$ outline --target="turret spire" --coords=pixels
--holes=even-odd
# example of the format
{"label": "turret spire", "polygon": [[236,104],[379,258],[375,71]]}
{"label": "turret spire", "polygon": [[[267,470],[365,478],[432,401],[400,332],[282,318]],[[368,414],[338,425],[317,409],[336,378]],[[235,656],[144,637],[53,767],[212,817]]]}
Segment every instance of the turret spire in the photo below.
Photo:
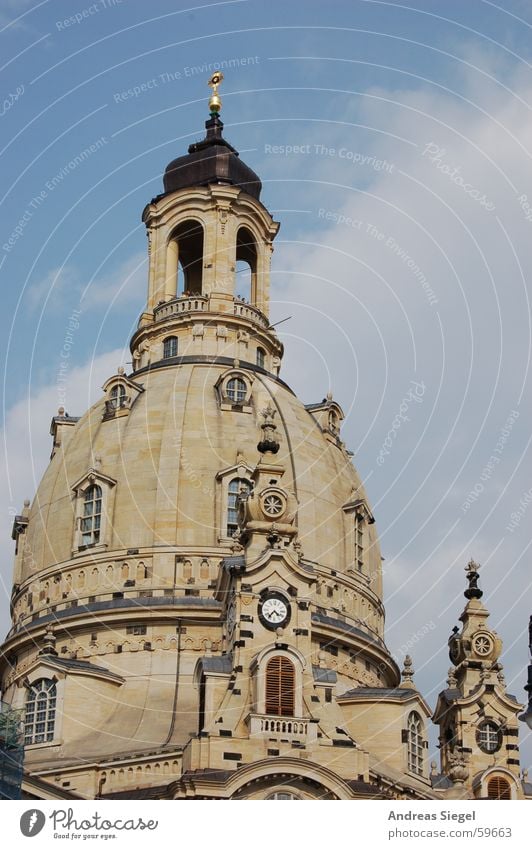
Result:
{"label": "turret spire", "polygon": [[211,118],[218,117],[222,106],[222,101],[218,93],[218,86],[222,83],[224,76],[222,72],[215,72],[210,78],[207,85],[212,88],[212,94],[209,101],[209,107]]}
{"label": "turret spire", "polygon": [[476,563],[472,558],[465,568],[468,582],[468,587],[464,593],[467,600],[476,599],[481,599],[483,592],[478,586],[479,572],[480,564]]}

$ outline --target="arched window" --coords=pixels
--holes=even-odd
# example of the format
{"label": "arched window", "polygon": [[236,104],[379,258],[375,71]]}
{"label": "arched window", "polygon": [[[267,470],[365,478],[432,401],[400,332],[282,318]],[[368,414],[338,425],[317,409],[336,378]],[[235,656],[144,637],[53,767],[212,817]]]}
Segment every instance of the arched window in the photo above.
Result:
{"label": "arched window", "polygon": [[227,514],[226,532],[228,537],[232,537],[235,532],[238,528],[238,497],[241,492],[249,492],[251,488],[250,482],[243,478],[235,478],[229,482],[228,491]]}
{"label": "arched window", "polygon": [[265,696],[265,714],[280,716],[294,716],[295,704],[295,669],[293,663],[287,658],[281,655],[276,655],[269,660],[266,667]]}
{"label": "arched window", "polygon": [[419,775],[423,774],[423,750],[424,746],[423,733],[423,724],[420,716],[413,711],[408,718],[408,767],[409,771]]}
{"label": "arched window", "polygon": [[100,539],[102,504],[102,491],[100,487],[96,485],[92,485],[85,491],[84,495],[83,514],[81,520],[81,528],[82,544],[86,546],[99,543]]}
{"label": "arched window", "polygon": [[241,227],[238,231],[237,235],[236,254],[236,284],[235,291],[238,299],[254,303],[256,294],[257,260],[257,249],[255,240],[252,234],[247,228]]}
{"label": "arched window", "polygon": [[499,728],[494,722],[486,721],[480,725],[477,731],[477,743],[480,749],[484,752],[490,754],[494,753],[500,749],[502,742],[502,736]]}
{"label": "arched window", "polygon": [[232,378],[227,382],[226,394],[233,404],[242,404],[246,398],[247,392],[247,387],[245,381],[240,378]]}
{"label": "arched window", "polygon": [[258,367],[264,368],[265,366],[265,351],[261,348],[257,348],[256,357],[256,363]]}
{"label": "arched window", "polygon": [[111,390],[110,395],[111,405],[114,410],[121,409],[125,404],[126,398],[126,387],[122,384],[116,384]]}
{"label": "arched window", "polygon": [[487,791],[487,795],[489,799],[507,800],[511,799],[511,790],[509,782],[502,777],[495,776],[488,780]]}
{"label": "arched window", "polygon": [[365,518],[363,514],[359,512],[356,512],[354,518],[354,550],[356,567],[359,571],[363,571],[364,563],[364,548],[365,550],[364,542]]}
{"label": "arched window", "polygon": [[293,793],[288,791],[277,791],[267,796],[265,800],[300,800],[300,797]]}
{"label": "arched window", "polygon": [[203,265],[204,233],[202,225],[193,219],[181,223],[173,233],[168,245],[167,260],[167,275],[168,296],[185,296],[200,295],[202,291],[202,273]]}
{"label": "arched window", "polygon": [[56,708],[56,685],[54,681],[49,679],[40,679],[31,686],[27,695],[24,728],[24,745],[28,745],[47,742],[53,740],[54,735]]}
{"label": "arched window", "polygon": [[178,346],[178,340],[176,336],[172,336],[166,338],[163,343],[163,358],[168,358],[177,356]]}

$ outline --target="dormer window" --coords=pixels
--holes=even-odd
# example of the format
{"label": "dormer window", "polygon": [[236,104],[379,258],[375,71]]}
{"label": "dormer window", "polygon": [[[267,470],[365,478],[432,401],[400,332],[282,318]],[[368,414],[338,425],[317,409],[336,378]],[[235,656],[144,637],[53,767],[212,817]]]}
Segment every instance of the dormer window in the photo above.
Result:
{"label": "dormer window", "polygon": [[110,390],[110,407],[116,410],[124,407],[126,402],[127,395],[125,386],[122,384],[117,384]]}
{"label": "dormer window", "polygon": [[226,391],[227,397],[235,404],[242,404],[246,398],[247,392],[247,387],[245,381],[239,378],[233,378],[228,381]]}
{"label": "dormer window", "polygon": [[354,516],[354,556],[356,569],[363,572],[365,544],[364,546],[365,524],[366,524],[364,514],[360,512],[356,512]]}
{"label": "dormer window", "polygon": [[73,554],[84,551],[88,548],[94,549],[103,548],[108,544],[111,527],[106,518],[112,514],[116,481],[104,474],[98,469],[91,468],[73,487],[75,495],[75,520],[73,542]]}
{"label": "dormer window", "polygon": [[128,414],[132,405],[137,398],[139,394],[143,392],[143,388],[126,376],[122,367],[120,367],[117,373],[107,380],[103,387],[106,394],[105,407],[103,416],[104,421],[129,415]]}
{"label": "dormer window", "polygon": [[419,775],[423,775],[424,765],[424,750],[423,723],[421,718],[417,712],[411,712],[408,718],[407,732],[408,762],[408,770],[412,773]]}
{"label": "dormer window", "polygon": [[27,694],[25,708],[24,733],[24,746],[48,742],[54,740],[57,696],[55,680],[43,678],[34,682],[30,687]]}
{"label": "dormer window", "polygon": [[176,336],[171,336],[164,339],[163,346],[163,358],[166,359],[171,358],[177,356],[178,348],[178,340]]}
{"label": "dormer window", "polygon": [[100,541],[100,536],[102,512],[102,488],[96,485],[92,485],[86,490],[84,496],[83,514],[80,525],[82,544],[85,546],[97,545]]}
{"label": "dormer window", "polygon": [[232,369],[221,376],[216,383],[216,388],[219,400],[221,410],[236,410],[240,412],[252,412],[251,400],[252,388],[252,381],[249,375],[243,371]]}

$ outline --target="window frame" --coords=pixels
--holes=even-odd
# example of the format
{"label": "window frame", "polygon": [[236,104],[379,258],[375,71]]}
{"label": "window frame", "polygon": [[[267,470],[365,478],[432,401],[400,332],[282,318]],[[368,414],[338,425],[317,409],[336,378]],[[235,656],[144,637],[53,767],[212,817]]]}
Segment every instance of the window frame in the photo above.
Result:
{"label": "window frame", "polygon": [[407,723],[407,769],[412,775],[423,776],[425,772],[425,739],[423,719],[417,711],[412,711],[408,714]]}
{"label": "window frame", "polygon": [[232,376],[227,382],[225,389],[228,398],[234,406],[242,406],[247,396],[247,390],[248,388],[244,379],[238,376]]}
{"label": "window frame", "polygon": [[228,525],[229,486],[232,480],[241,479],[247,481],[250,485],[250,492],[253,488],[252,477],[252,468],[247,465],[241,455],[237,455],[237,463],[231,467],[218,472],[216,476],[215,500],[216,502],[215,506],[217,527],[217,539],[219,543],[226,544],[233,541],[233,537],[227,535]]}
{"label": "window frame", "polygon": [[[82,554],[86,551],[103,551],[109,543],[109,534],[111,526],[107,518],[112,515],[116,490],[116,481],[91,467],[85,475],[72,486],[74,494],[74,511],[75,515],[73,531],[72,552],[73,557]],[[94,484],[101,489],[101,503],[99,535],[99,540],[87,544],[83,539],[83,519],[89,518],[84,515],[85,494]]]}
{"label": "window frame", "polygon": [[277,654],[270,657],[266,663],[264,672],[265,680],[265,708],[264,713],[269,716],[288,717],[293,718],[295,714],[295,703],[296,673],[295,666],[292,660],[284,655]]}
{"label": "window frame", "polygon": [[109,397],[110,405],[115,411],[124,408],[127,402],[127,393],[125,385],[120,382],[116,382],[110,390]]}
{"label": "window frame", "polygon": [[[234,534],[238,529],[238,497],[244,485],[248,487],[247,492],[251,493],[253,486],[252,481],[247,478],[235,476],[228,481],[227,488],[227,494],[225,510],[225,534],[228,539],[232,539]],[[235,521],[230,523],[230,513],[235,513]],[[239,484],[239,490],[231,489],[232,484]],[[231,534],[230,530],[230,525],[235,528]],[[231,503],[234,497],[234,504]]]}
{"label": "window frame", "polygon": [[[266,713],[266,671],[269,661],[275,657],[283,657],[290,661],[294,670],[294,686],[293,690],[294,700],[294,709],[293,718],[302,719],[306,714],[303,703],[303,673],[306,667],[305,657],[296,648],[279,649],[273,646],[268,646],[252,662],[251,667],[253,694],[253,713],[260,715],[271,715]],[[283,592],[279,588],[271,586],[269,590]]]}
{"label": "window frame", "polygon": [[[36,679],[30,684],[24,701],[24,731],[23,738],[24,746],[48,745],[57,739],[58,693],[57,682],[56,678],[48,678],[42,677]],[[32,694],[34,694],[31,724],[32,731],[28,731],[28,708]],[[45,693],[45,700],[41,699],[41,703],[45,701],[44,713],[38,710],[39,697]],[[44,731],[40,734],[36,731],[39,724],[44,724]],[[39,722],[39,713],[45,716]],[[50,685],[43,690],[42,684]],[[40,736],[43,739],[35,739]]]}
{"label": "window frame", "polygon": [[[476,741],[479,748],[484,754],[492,755],[499,751],[502,745],[502,734],[500,726],[493,719],[485,719],[478,725],[476,732]],[[493,742],[495,747],[490,747]]]}
{"label": "window frame", "polygon": [[[83,496],[83,511],[80,521],[80,532],[81,544],[86,548],[92,548],[99,544],[101,540],[102,511],[103,507],[103,491],[101,486],[97,483],[93,483],[85,489]],[[89,503],[93,506],[91,512],[86,511]],[[89,541],[86,540],[85,536],[89,536]]]}
{"label": "window frame", "polygon": [[[217,392],[220,409],[238,412],[249,413],[253,412],[252,399],[253,378],[241,369],[231,369],[220,376],[215,387]],[[241,381],[240,394],[231,395],[229,387],[234,381]]]}
{"label": "window frame", "polygon": [[[163,342],[163,354],[162,359],[165,360],[173,358],[178,356],[178,337],[174,335],[164,337]],[[171,346],[172,351],[176,348],[174,352],[167,353],[167,346]]]}
{"label": "window frame", "polygon": [[[486,798],[496,800],[509,800],[513,798],[512,793],[512,786],[509,780],[505,776],[493,775],[487,779],[486,786]],[[497,795],[491,795],[490,790],[490,785],[492,785],[497,782]],[[504,795],[500,795],[500,787],[503,783],[505,786]]]}

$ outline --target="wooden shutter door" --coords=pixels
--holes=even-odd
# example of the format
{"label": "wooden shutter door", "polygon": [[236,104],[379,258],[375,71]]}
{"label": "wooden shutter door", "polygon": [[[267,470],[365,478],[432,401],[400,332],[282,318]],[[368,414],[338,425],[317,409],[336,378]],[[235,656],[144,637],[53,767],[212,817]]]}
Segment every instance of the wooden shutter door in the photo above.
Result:
{"label": "wooden shutter door", "polygon": [[277,656],[270,659],[266,668],[266,687],[265,712],[270,715],[287,716],[294,716],[295,704],[295,669],[291,661],[282,656]]}
{"label": "wooden shutter door", "polygon": [[488,799],[511,799],[510,785],[503,777],[494,777],[488,781]]}

